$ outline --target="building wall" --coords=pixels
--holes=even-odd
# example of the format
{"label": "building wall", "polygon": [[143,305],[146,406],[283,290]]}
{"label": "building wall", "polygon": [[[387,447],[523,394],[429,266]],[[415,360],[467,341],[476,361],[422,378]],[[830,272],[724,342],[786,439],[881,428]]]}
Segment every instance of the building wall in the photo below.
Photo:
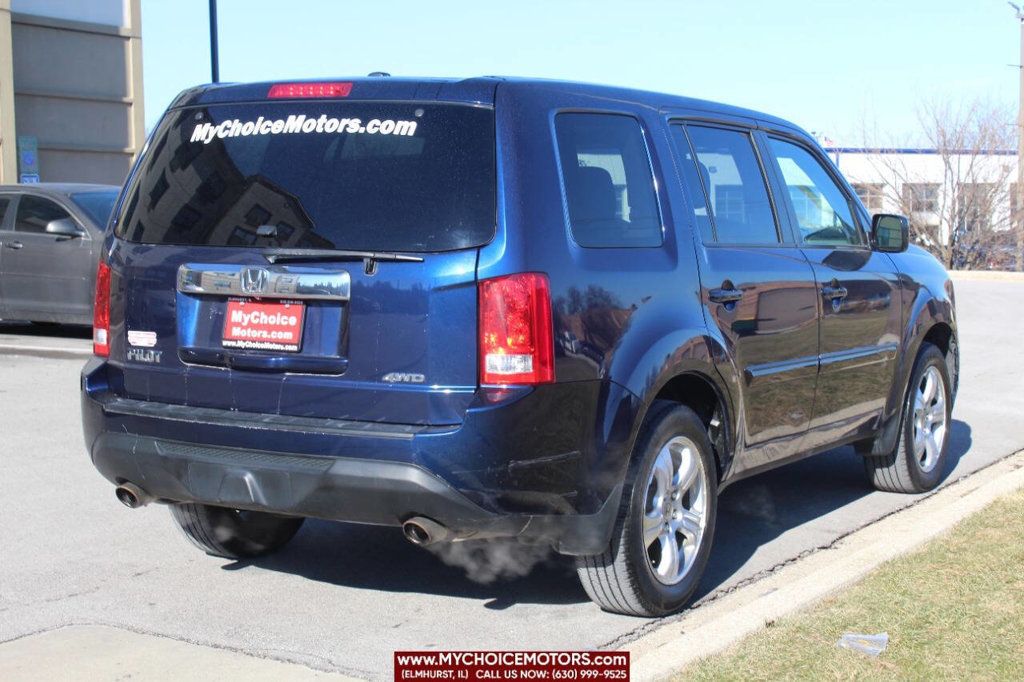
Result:
{"label": "building wall", "polygon": [[[16,145],[16,135],[37,137],[40,181],[71,181],[121,184],[144,141],[140,0],[0,0],[0,79],[14,87],[0,87],[0,133],[3,147],[0,151],[0,182],[17,182],[17,160],[9,158]],[[5,59],[11,69],[11,80],[4,78]]]}
{"label": "building wall", "polygon": [[14,122],[14,98],[12,53],[11,49],[12,39],[10,0],[0,0],[0,183],[17,181],[16,133]]}
{"label": "building wall", "polygon": [[[957,183],[997,183],[1003,188],[999,193],[1001,206],[997,207],[992,219],[991,228],[998,230],[1007,229],[1013,225],[1009,220],[1017,175],[1017,157],[1013,151],[998,152],[978,157],[949,155],[948,159],[951,169],[945,169],[943,156],[933,150],[917,149],[895,150],[873,150],[829,148],[828,152],[839,169],[864,200],[866,188],[881,186],[885,190],[880,205],[866,207],[874,212],[903,213],[904,205],[897,199],[903,195],[905,183],[936,186],[937,202],[940,207],[948,207],[957,189],[952,186]],[[942,223],[949,213],[941,211],[916,213],[912,217],[921,224],[938,227],[941,240],[948,239],[949,226]],[[971,163],[974,169],[966,171]]]}
{"label": "building wall", "polygon": [[10,0],[11,10],[18,13],[61,19],[114,26],[128,26],[128,9],[124,0]]}

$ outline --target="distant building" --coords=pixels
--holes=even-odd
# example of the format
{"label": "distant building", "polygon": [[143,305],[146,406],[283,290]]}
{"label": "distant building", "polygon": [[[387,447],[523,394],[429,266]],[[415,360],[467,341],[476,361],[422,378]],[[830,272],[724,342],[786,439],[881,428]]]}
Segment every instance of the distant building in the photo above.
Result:
{"label": "distant building", "polygon": [[826,150],[841,171],[857,192],[869,212],[907,214],[915,224],[933,228],[940,242],[947,243],[951,218],[970,228],[1001,232],[1013,226],[1012,216],[1017,216],[1017,157],[1015,151],[999,150],[984,154],[940,154],[936,149],[904,148],[868,149],[826,146]]}
{"label": "distant building", "polygon": [[141,0],[0,0],[0,183],[24,181],[122,183],[145,138],[142,87]]}

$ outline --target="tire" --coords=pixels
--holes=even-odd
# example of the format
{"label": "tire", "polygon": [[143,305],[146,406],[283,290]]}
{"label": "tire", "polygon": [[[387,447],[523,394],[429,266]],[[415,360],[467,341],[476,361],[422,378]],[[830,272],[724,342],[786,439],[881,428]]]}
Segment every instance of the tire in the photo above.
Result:
{"label": "tire", "polygon": [[233,509],[200,504],[175,504],[170,507],[171,514],[187,538],[196,546],[209,555],[231,559],[254,557],[270,553],[280,548],[291,540],[304,522],[304,518],[280,516],[268,513]]}
{"label": "tire", "polygon": [[[871,484],[880,491],[914,494],[933,490],[942,479],[948,461],[949,428],[951,423],[952,393],[946,358],[936,346],[925,342],[919,351],[904,400],[897,444],[892,452],[884,455],[868,455],[864,457],[865,471]],[[941,382],[932,395],[926,395],[928,377]],[[915,443],[915,436],[924,439]],[[931,434],[931,442],[926,434]],[[924,413],[919,409],[923,405]]]}
{"label": "tire", "polygon": [[[577,571],[587,595],[604,610],[627,615],[650,617],[662,616],[681,609],[696,590],[711,550],[717,510],[717,476],[712,447],[706,429],[695,413],[688,408],[668,401],[657,401],[652,408],[637,439],[618,516],[608,548],[601,555],[577,557]],[[677,551],[674,574],[671,555],[661,549],[684,547],[688,544],[691,550],[681,558]],[[658,494],[674,490],[679,482],[685,493],[677,498]],[[644,517],[651,519],[648,536],[653,542],[644,542]],[[680,475],[693,469],[693,484],[688,488],[685,483],[691,476]],[[663,465],[665,456],[670,458],[670,469]]]}

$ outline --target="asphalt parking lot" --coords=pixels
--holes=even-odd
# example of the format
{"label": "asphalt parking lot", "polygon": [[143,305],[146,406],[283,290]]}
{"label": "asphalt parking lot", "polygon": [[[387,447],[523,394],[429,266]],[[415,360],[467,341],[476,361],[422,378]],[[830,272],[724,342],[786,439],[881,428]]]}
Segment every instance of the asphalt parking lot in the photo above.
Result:
{"label": "asphalt parking lot", "polygon": [[[92,468],[81,441],[78,407],[78,372],[83,360],[72,356],[76,348],[87,348],[87,336],[0,324],[0,462],[4,462],[0,485],[0,642],[67,624],[105,624],[371,678],[389,677],[394,649],[561,649],[626,648],[651,622],[603,613],[586,599],[568,562],[552,558],[522,578],[483,585],[467,581],[462,571],[405,542],[398,531],[309,521],[293,542],[279,554],[252,562],[231,562],[202,555],[181,537],[165,509],[156,504],[131,512],[116,502],[112,488]],[[699,593],[708,600],[915,501],[914,497],[870,492],[857,457],[850,448],[842,448],[735,485],[725,492],[712,561]],[[1024,447],[1024,354],[1020,351],[1024,332],[1024,282],[958,281],[957,286],[963,373],[952,429],[953,466],[945,481],[953,481]],[[20,354],[18,345],[61,350],[44,357]]]}

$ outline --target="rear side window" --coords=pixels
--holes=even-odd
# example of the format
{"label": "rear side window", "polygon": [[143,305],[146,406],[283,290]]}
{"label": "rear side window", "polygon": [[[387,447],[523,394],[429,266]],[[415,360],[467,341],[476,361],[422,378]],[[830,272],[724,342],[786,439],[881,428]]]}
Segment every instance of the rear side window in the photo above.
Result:
{"label": "rear side window", "polygon": [[567,113],[556,115],[555,126],[572,237],[580,245],[586,247],[655,247],[662,245],[662,229],[650,159],[639,121],[629,116],[609,114]]}
{"label": "rear side window", "polygon": [[717,242],[737,244],[773,244],[779,241],[777,228],[762,170],[750,134],[741,131],[699,126],[688,126],[687,130],[707,194],[707,202],[711,209]]}
{"label": "rear side window", "polygon": [[15,228],[17,232],[43,233],[48,223],[52,221],[70,217],[69,213],[52,201],[38,197],[27,195],[23,195],[18,203]]}
{"label": "rear side window", "polygon": [[151,153],[127,193],[115,234],[130,241],[153,244],[311,248],[421,252],[454,250],[479,246],[492,239],[496,223],[494,110],[459,104],[375,102],[272,102],[215,105],[170,111],[155,134]]}
{"label": "rear side window", "polygon": [[0,229],[4,229],[5,217],[10,203],[10,199],[6,197],[0,197]]}

